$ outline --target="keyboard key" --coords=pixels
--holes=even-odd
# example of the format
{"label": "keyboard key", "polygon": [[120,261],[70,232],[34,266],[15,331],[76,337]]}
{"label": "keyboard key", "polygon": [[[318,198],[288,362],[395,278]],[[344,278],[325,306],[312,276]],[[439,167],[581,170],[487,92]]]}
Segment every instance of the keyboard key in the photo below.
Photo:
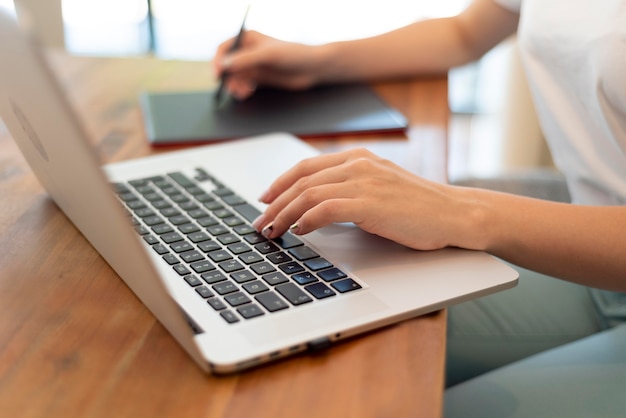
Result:
{"label": "keyboard key", "polygon": [[179,204],[184,203],[190,201],[188,200],[191,200],[184,195],[179,193],[177,194],[170,195],[170,199],[175,202]]}
{"label": "keyboard key", "polygon": [[274,240],[274,241],[284,249],[287,249],[303,245],[303,242],[299,239],[293,235],[289,233],[285,233],[285,234],[278,238]]}
{"label": "keyboard key", "polygon": [[317,271],[321,270],[326,269],[333,266],[334,265],[324,258],[319,257],[314,259],[304,261],[304,265],[313,271]]}
{"label": "keyboard key", "polygon": [[158,235],[162,235],[168,233],[175,231],[174,230],[170,225],[166,224],[160,224],[151,228],[153,232],[157,234]]}
{"label": "keyboard key", "polygon": [[219,223],[217,220],[210,216],[206,216],[197,220],[198,224],[205,228],[206,228],[218,225]]}
{"label": "keyboard key", "polygon": [[318,281],[318,280],[312,273],[308,272],[302,272],[304,273],[293,274],[295,275],[291,276],[294,281],[301,285],[305,285]]}
{"label": "keyboard key", "polygon": [[203,205],[206,208],[212,211],[215,210],[222,209],[223,207],[223,205],[219,202],[214,200],[212,201],[204,202]]}
{"label": "keyboard key", "polygon": [[361,289],[361,286],[353,280],[349,278],[337,282],[333,282],[332,281],[331,286],[341,293],[343,293],[359,289]]}
{"label": "keyboard key", "polygon": [[201,274],[201,278],[206,282],[209,284],[212,284],[226,280],[226,276],[221,272],[217,271],[211,271],[213,272],[209,272]]}
{"label": "keyboard key", "polygon": [[234,254],[240,254],[245,253],[251,251],[251,248],[247,245],[243,243],[239,242],[227,246],[228,250]]}
{"label": "keyboard key", "polygon": [[190,267],[197,273],[204,273],[216,269],[216,267],[207,260],[201,260],[203,261],[198,261],[190,264]]}
{"label": "keyboard key", "polygon": [[242,286],[249,294],[257,294],[265,291],[269,289],[268,288],[264,283],[259,280],[254,280],[256,281],[244,283]]}
{"label": "keyboard key", "polygon": [[239,290],[237,286],[232,282],[228,281],[224,281],[226,282],[221,282],[213,285],[212,287],[218,294],[223,295],[235,292]]}
{"label": "keyboard key", "polygon": [[222,300],[216,297],[212,297],[207,300],[207,302],[213,309],[217,311],[225,309],[227,307],[222,301]]}
{"label": "keyboard key", "polygon": [[241,204],[232,208],[250,222],[253,222],[257,217],[261,215],[261,212],[255,207],[247,203]]}
{"label": "keyboard key", "polygon": [[127,201],[126,203],[129,209],[133,210],[133,211],[137,209],[146,207],[146,206],[142,201],[138,200],[130,200],[132,201]]}
{"label": "keyboard key", "polygon": [[334,296],[336,293],[323,283],[319,282],[306,286],[305,285],[305,289],[313,295],[316,299],[322,299],[327,297]]}
{"label": "keyboard key", "polygon": [[215,200],[213,197],[208,194],[203,192],[203,193],[198,194],[194,194],[195,198],[200,202],[204,203],[209,202],[211,202]]}
{"label": "keyboard key", "polygon": [[286,276],[279,272],[276,272],[268,274],[262,276],[262,279],[268,283],[269,285],[274,286],[279,284],[288,282],[289,280]]}
{"label": "keyboard key", "polygon": [[249,297],[242,292],[235,292],[237,293],[232,293],[225,296],[224,299],[228,303],[232,306],[234,307],[242,305],[250,302],[250,301]]}
{"label": "keyboard key", "polygon": [[244,223],[244,221],[240,219],[241,218],[234,216],[230,216],[232,217],[225,218],[221,220],[227,225],[232,228],[233,227],[240,225]]}
{"label": "keyboard key", "polygon": [[141,218],[147,218],[145,217],[155,216],[156,214],[154,210],[150,208],[144,207],[145,208],[140,208],[134,211],[135,215]]}
{"label": "keyboard key", "polygon": [[144,241],[150,245],[153,245],[159,243],[159,242],[158,238],[157,238],[152,235],[144,235],[143,237]]}
{"label": "keyboard key", "polygon": [[161,211],[162,210],[167,208],[171,208],[171,206],[167,201],[160,199],[161,200],[156,200],[151,202],[151,206]]}
{"label": "keyboard key", "polygon": [[284,272],[289,275],[297,273],[298,273],[305,270],[304,269],[301,265],[296,262],[290,262],[279,265],[279,268]]}
{"label": "keyboard key", "polygon": [[248,305],[241,306],[236,309],[238,313],[246,319],[248,319],[263,315],[264,315],[264,313],[258,305],[254,304],[246,304]]}
{"label": "keyboard key", "polygon": [[167,247],[162,244],[157,244],[152,246],[153,250],[158,254],[161,255],[169,253],[169,251]]}
{"label": "keyboard key", "polygon": [[181,202],[179,205],[180,208],[185,211],[191,216],[190,212],[194,210],[200,209],[199,208],[199,206],[193,201],[184,201],[186,202]]}
{"label": "keyboard key", "polygon": [[240,241],[239,237],[236,235],[231,233],[227,233],[227,234],[218,235],[217,237],[218,241],[224,245],[228,245]]}
{"label": "keyboard key", "polygon": [[224,202],[231,206],[241,205],[247,202],[244,199],[237,195],[233,194],[230,195],[226,196],[225,195],[222,199]]}
{"label": "keyboard key", "polygon": [[262,242],[267,241],[267,238],[266,238],[261,234],[257,232],[253,232],[244,236],[244,240],[253,245]]}
{"label": "keyboard key", "polygon": [[156,193],[152,192],[147,193],[143,194],[143,197],[147,200],[151,202],[155,202],[161,200],[162,200],[160,195]]}
{"label": "keyboard key", "polygon": [[216,225],[208,228],[207,229],[208,232],[213,235],[216,236],[223,234],[229,233],[229,229],[224,226],[220,225]]}
{"label": "keyboard key", "polygon": [[184,215],[177,215],[169,218],[169,221],[176,226],[185,224],[190,222],[190,219]]}
{"label": "keyboard key", "polygon": [[[233,258],[232,257],[232,256],[228,251],[220,249],[220,250],[209,252],[208,256],[215,262],[219,262]],[[217,247],[220,248],[222,247]]]}
{"label": "keyboard key", "polygon": [[170,207],[165,208],[160,210],[161,215],[162,215],[169,218],[172,217],[181,215],[181,212],[176,208]]}
{"label": "keyboard key", "polygon": [[188,212],[187,212],[189,216],[195,219],[200,219],[207,216],[208,215],[207,212],[201,209],[194,209],[192,210],[188,210]]}
{"label": "keyboard key", "polygon": [[180,256],[186,263],[190,263],[204,259],[204,257],[199,251],[195,250],[191,250],[180,254]]}
{"label": "keyboard key", "polygon": [[175,264],[173,268],[180,276],[184,276],[189,274],[192,272],[183,264]]}
{"label": "keyboard key", "polygon": [[195,289],[197,293],[205,299],[213,296],[213,294],[209,288],[203,285],[201,286],[195,288]]}
{"label": "keyboard key", "polygon": [[194,249],[193,245],[186,241],[179,241],[170,245],[170,248],[176,253],[180,253]]}
{"label": "keyboard key", "polygon": [[223,311],[219,314],[229,323],[235,323],[239,321],[239,318],[231,311]]}
{"label": "keyboard key", "polygon": [[221,249],[221,247],[217,242],[209,241],[205,241],[203,242],[202,242],[197,245],[199,249],[206,253]]}
{"label": "keyboard key", "polygon": [[347,277],[345,273],[339,269],[337,268],[333,268],[331,269],[322,271],[317,273],[318,276],[324,280],[324,281],[329,282],[343,278]]}
{"label": "keyboard key", "polygon": [[174,172],[166,174],[179,185],[184,188],[195,186],[195,183],[182,173],[180,172]]}
{"label": "keyboard key", "polygon": [[218,196],[223,197],[228,195],[232,195],[233,193],[231,190],[225,187],[221,187],[219,188],[214,190],[213,193]]}
{"label": "keyboard key", "polygon": [[255,275],[249,271],[245,270],[241,270],[234,273],[230,274],[230,277],[238,283],[243,283],[251,281],[256,279]]}
{"label": "keyboard key", "polygon": [[255,296],[255,299],[266,309],[270,312],[274,312],[280,310],[289,308],[289,305],[276,294],[273,292],[265,292],[267,293],[262,293]]}
{"label": "keyboard key", "polygon": [[179,264],[177,263],[181,262],[172,254],[167,254],[162,257],[169,265]]}
{"label": "keyboard key", "polygon": [[222,219],[227,218],[233,216],[233,213],[227,209],[223,208],[215,210],[214,209],[213,213],[217,218]]}
{"label": "keyboard key", "polygon": [[136,188],[137,187],[139,187],[144,186],[148,184],[149,180],[145,179],[135,179],[137,180],[132,180],[128,182],[131,185]]}
{"label": "keyboard key", "polygon": [[172,233],[168,233],[161,235],[161,238],[165,243],[170,244],[179,241],[183,240],[183,238],[179,233],[175,232],[170,232]]}
{"label": "keyboard key", "polygon": [[246,224],[242,224],[237,226],[233,228],[236,233],[240,235],[246,235],[252,233],[256,231],[252,226]]}
{"label": "keyboard key", "polygon": [[203,232],[195,232],[187,235],[188,239],[194,243],[197,243],[209,240],[211,239],[207,233]]}
{"label": "keyboard key", "polygon": [[281,253],[274,253],[267,255],[267,259],[271,261],[271,262],[275,264],[279,264],[290,261],[293,259],[285,253],[283,252],[279,252]]}
{"label": "keyboard key", "polygon": [[160,216],[156,215],[152,216],[151,216],[144,218],[143,217],[143,222],[148,226],[152,226],[164,223],[164,221]]}
{"label": "keyboard key", "polygon": [[224,272],[229,273],[240,270],[244,269],[243,265],[236,260],[228,260],[223,262],[219,263],[219,266]]}
{"label": "keyboard key", "polygon": [[290,254],[298,260],[302,261],[314,258],[319,257],[319,254],[307,246],[301,246],[289,249],[288,253]]}
{"label": "keyboard key", "polygon": [[113,188],[115,193],[120,194],[126,193],[130,192],[130,189],[123,183],[111,183],[111,185]]}
{"label": "keyboard key", "polygon": [[267,254],[279,251],[279,248],[273,243],[268,241],[255,245],[255,249],[261,253],[262,254]]}
{"label": "keyboard key", "polygon": [[248,265],[254,264],[264,260],[264,259],[260,254],[251,251],[251,252],[244,253],[239,255],[238,258],[243,262]]}
{"label": "keyboard key", "polygon": [[200,228],[194,224],[190,223],[186,223],[188,224],[179,225],[178,227],[179,231],[183,233],[184,234],[188,234],[198,232],[200,231]]}
{"label": "keyboard key", "polygon": [[272,265],[267,262],[260,262],[262,263],[257,263],[250,266],[251,269],[258,275],[262,275],[276,271],[276,270]]}
{"label": "keyboard key", "polygon": [[189,285],[194,287],[202,284],[202,281],[199,279],[194,275],[188,275],[184,277],[184,279]]}
{"label": "keyboard key", "polygon": [[293,283],[289,282],[275,286],[276,291],[277,291],[291,303],[295,306],[310,302],[313,300],[297,286]]}

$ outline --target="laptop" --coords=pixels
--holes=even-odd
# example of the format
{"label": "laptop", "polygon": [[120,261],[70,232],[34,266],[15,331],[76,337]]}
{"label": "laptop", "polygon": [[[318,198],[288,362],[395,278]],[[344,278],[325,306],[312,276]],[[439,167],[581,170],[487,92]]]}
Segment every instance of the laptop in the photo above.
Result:
{"label": "laptop", "polygon": [[232,373],[309,350],[319,350],[344,339],[516,285],[518,273],[486,253],[451,248],[426,252],[415,251],[365,232],[349,223],[332,225],[302,237],[286,235],[276,241],[266,241],[250,227],[250,221],[265,208],[255,199],[275,178],[299,160],[316,155],[317,151],[290,134],[276,133],[198,147],[102,166],[59,84],[33,39],[19,29],[13,18],[0,13],[0,114],[30,166],[53,200],[139,298],[178,341],[203,370],[214,373]]}

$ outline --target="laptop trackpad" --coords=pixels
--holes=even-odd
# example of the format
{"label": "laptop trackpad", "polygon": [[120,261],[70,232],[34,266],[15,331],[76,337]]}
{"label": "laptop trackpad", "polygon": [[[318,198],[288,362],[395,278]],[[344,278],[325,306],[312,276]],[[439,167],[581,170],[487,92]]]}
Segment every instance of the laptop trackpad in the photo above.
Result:
{"label": "laptop trackpad", "polygon": [[272,344],[281,339],[302,335],[303,339],[319,337],[323,334],[342,332],[352,327],[361,327],[364,323],[378,319],[389,307],[365,288],[357,293],[350,295],[338,295],[334,301],[323,301],[310,306],[292,307],[285,311],[267,316],[267,320],[262,322],[250,321],[241,327],[242,335],[253,344]]}

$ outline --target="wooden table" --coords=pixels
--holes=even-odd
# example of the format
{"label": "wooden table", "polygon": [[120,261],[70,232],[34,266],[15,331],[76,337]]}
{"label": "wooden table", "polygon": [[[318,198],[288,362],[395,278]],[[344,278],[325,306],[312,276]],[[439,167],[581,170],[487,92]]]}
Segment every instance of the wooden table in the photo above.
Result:
{"label": "wooden table", "polygon": [[[321,355],[302,355],[237,375],[222,377],[204,375],[200,370],[53,203],[34,177],[2,123],[0,127],[0,417],[229,417],[428,417],[441,416],[445,342],[445,311],[411,320],[332,347]],[[138,92],[147,89],[153,90],[209,88],[214,82],[209,64],[200,62],[160,61],[147,58],[126,59],[71,57],[55,52],[50,59],[105,163],[156,153],[145,141],[137,100]],[[341,138],[310,141],[324,151],[363,145],[428,178],[445,181],[447,120],[447,85],[445,77],[387,83],[374,86],[381,95],[410,118],[411,128],[407,137]]]}

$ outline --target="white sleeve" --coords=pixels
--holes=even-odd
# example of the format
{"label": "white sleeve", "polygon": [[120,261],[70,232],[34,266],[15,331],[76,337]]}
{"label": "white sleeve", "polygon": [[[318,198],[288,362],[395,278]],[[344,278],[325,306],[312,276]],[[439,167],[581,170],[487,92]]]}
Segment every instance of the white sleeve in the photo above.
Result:
{"label": "white sleeve", "polygon": [[508,10],[515,12],[519,12],[521,8],[521,4],[523,0],[493,0],[495,3],[500,5]]}

